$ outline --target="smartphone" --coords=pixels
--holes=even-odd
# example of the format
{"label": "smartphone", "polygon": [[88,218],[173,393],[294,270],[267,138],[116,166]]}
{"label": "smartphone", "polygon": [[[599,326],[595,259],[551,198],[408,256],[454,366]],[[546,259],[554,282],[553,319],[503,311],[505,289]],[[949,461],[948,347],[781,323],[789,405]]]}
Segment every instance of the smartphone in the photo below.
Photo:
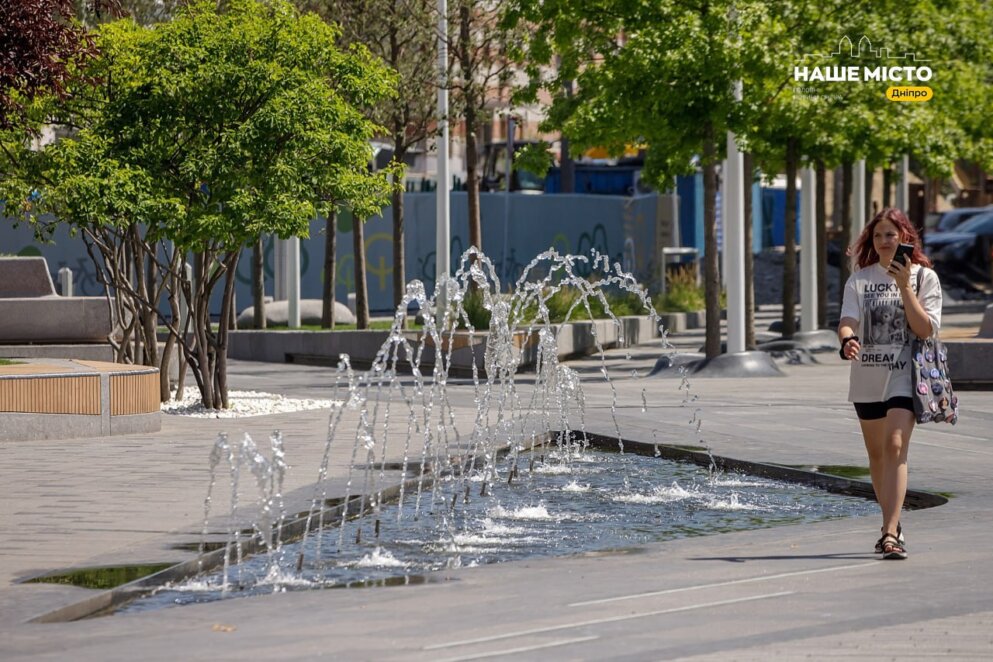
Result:
{"label": "smartphone", "polygon": [[913,244],[908,244],[901,243],[898,246],[894,255],[893,260],[902,262],[905,265],[909,264],[910,259],[915,247]]}

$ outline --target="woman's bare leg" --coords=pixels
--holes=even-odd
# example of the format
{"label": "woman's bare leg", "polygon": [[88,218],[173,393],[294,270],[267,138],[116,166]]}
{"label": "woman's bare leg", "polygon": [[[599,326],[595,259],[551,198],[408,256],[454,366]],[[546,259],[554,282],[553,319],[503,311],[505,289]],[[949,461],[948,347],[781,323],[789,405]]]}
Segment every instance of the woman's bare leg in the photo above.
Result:
{"label": "woman's bare leg", "polygon": [[877,501],[880,505],[882,511],[885,513],[883,487],[884,451],[886,432],[886,418],[881,419],[865,420],[859,419],[860,424],[868,457],[871,480]]}
{"label": "woman's bare leg", "polygon": [[885,430],[882,446],[882,466],[880,503],[883,515],[883,532],[896,535],[901,511],[904,503],[907,487],[907,464],[909,444],[915,421],[913,412],[903,409],[890,409],[885,420]]}

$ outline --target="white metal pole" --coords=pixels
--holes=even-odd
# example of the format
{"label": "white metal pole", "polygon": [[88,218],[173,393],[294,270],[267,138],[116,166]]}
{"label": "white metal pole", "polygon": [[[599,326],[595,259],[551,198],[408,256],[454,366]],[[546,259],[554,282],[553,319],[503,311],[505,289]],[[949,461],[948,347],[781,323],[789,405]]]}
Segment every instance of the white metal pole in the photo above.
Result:
{"label": "white metal pole", "polygon": [[[744,206],[744,169],[743,156],[737,147],[734,134],[729,131],[727,135],[727,166],[724,173],[724,194],[723,198],[725,259],[727,298],[727,326],[728,332],[727,353],[739,353],[745,351],[745,313]],[[735,98],[741,100],[741,81],[735,81]]]}
{"label": "white metal pole", "polygon": [[726,289],[728,274],[727,252],[728,238],[726,227],[728,217],[727,213],[729,170],[728,160],[726,159],[721,162],[718,184],[719,195],[717,199],[717,206],[715,210],[719,247],[719,272],[721,289]]}
{"label": "white metal pole", "polygon": [[439,316],[437,323],[441,323],[440,315],[447,307],[447,293],[445,289],[444,281],[450,273],[450,236],[449,151],[449,99],[447,86],[448,44],[447,0],[438,0],[438,52],[439,84],[437,100],[438,119],[441,124],[438,140],[436,201],[437,205],[436,228],[436,309]]}
{"label": "white metal pole", "polygon": [[801,291],[801,331],[808,332],[817,330],[817,252],[815,219],[816,209],[816,188],[815,171],[811,168],[803,168],[801,174],[801,271],[800,275]]}
{"label": "white metal pole", "polygon": [[851,235],[853,243],[862,232],[866,224],[866,163],[864,159],[855,162],[853,169],[853,187],[851,201],[851,216],[852,222]]}
{"label": "white metal pole", "polygon": [[[300,271],[300,237],[293,237],[285,242],[286,248],[286,292],[288,304],[288,327],[293,328],[299,328],[301,324],[300,295],[301,276]],[[357,218],[355,222],[359,222]]]}

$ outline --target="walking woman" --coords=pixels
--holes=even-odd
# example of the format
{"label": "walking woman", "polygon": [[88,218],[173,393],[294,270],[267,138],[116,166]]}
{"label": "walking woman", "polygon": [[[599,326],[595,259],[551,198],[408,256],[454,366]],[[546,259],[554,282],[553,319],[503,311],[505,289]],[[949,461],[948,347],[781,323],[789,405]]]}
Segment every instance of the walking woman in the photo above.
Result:
{"label": "walking woman", "polygon": [[[941,286],[928,258],[923,253],[917,231],[902,211],[888,207],[875,215],[850,250],[857,267],[845,286],[839,330],[842,358],[852,361],[848,399],[854,404],[867,450],[872,483],[882,514],[882,534],[874,549],[886,559],[907,559],[907,553],[900,518],[907,487],[907,461],[910,438],[915,424],[912,397],[911,333],[923,339],[939,329],[942,304]],[[901,256],[894,260],[901,243],[913,246],[905,262]]]}

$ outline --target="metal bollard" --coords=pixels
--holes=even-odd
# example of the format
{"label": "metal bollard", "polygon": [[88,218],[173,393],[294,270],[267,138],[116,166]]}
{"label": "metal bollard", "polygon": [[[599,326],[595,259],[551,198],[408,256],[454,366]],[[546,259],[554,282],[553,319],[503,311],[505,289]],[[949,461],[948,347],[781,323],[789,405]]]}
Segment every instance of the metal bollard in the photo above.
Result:
{"label": "metal bollard", "polygon": [[64,267],[59,270],[58,274],[62,296],[67,297],[73,297],[73,275],[72,270],[68,267]]}

